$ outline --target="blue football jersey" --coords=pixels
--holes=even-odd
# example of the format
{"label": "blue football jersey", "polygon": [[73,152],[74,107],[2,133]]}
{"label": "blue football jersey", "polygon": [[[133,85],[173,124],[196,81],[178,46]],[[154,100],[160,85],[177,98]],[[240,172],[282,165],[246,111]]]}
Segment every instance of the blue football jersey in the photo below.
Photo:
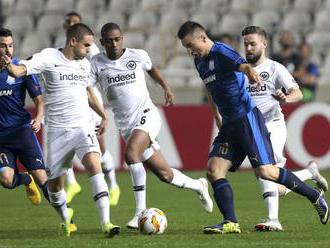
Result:
{"label": "blue football jersey", "polygon": [[246,60],[230,47],[223,43],[219,42],[215,42],[208,56],[204,58],[195,58],[195,64],[200,76],[204,83],[215,104],[217,105],[219,112],[222,116],[224,123],[234,120],[243,116],[254,108],[255,106],[245,88],[244,84],[245,80],[248,80],[243,73],[238,71],[239,64],[247,63]]}
{"label": "blue football jersey", "polygon": [[[24,108],[25,104],[26,91],[28,92],[31,98],[33,98],[41,94],[41,86],[38,81],[37,77],[34,75],[15,78],[11,77],[6,70],[0,70],[0,137],[8,134],[17,128],[30,123],[31,119],[30,113]],[[14,64],[18,64],[19,60],[14,57],[13,62]]]}

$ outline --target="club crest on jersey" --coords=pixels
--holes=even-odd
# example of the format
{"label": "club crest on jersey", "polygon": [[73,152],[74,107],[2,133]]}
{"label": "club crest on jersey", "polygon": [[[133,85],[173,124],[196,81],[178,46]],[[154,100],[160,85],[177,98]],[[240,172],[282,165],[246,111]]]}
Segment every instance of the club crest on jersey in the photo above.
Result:
{"label": "club crest on jersey", "polygon": [[127,62],[126,65],[127,69],[132,70],[134,70],[136,67],[136,62],[132,60],[131,60]]}
{"label": "club crest on jersey", "polygon": [[265,81],[269,79],[269,73],[267,72],[262,72],[259,74],[263,81]]}
{"label": "club crest on jersey", "polygon": [[214,60],[210,60],[209,63],[209,70],[213,71],[215,69]]}
{"label": "club crest on jersey", "polygon": [[8,75],[8,77],[6,83],[10,85],[11,85],[15,84],[16,80],[15,78]]}

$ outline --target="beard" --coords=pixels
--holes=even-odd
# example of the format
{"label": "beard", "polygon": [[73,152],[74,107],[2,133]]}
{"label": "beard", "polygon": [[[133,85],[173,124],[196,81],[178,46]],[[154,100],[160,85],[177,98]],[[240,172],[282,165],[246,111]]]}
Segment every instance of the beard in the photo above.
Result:
{"label": "beard", "polygon": [[261,57],[261,53],[257,53],[259,54],[250,54],[246,55],[246,59],[249,63],[253,63],[252,64],[257,62],[260,58]]}

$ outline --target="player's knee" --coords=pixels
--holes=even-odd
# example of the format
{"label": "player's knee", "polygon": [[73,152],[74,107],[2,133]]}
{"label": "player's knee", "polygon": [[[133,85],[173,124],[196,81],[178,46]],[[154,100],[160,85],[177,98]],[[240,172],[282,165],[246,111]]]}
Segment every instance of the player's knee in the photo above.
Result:
{"label": "player's knee", "polygon": [[3,187],[8,189],[12,189],[14,188],[13,185],[13,178],[8,176],[1,176],[0,178],[0,182]]}
{"label": "player's knee", "polygon": [[266,180],[273,180],[274,177],[272,167],[270,166],[259,166],[261,167],[257,168],[255,172],[257,177],[259,177]]}
{"label": "player's knee", "polygon": [[128,164],[132,164],[140,162],[140,157],[138,153],[135,149],[131,147],[127,147],[125,151],[125,155],[124,153],[126,163]]}

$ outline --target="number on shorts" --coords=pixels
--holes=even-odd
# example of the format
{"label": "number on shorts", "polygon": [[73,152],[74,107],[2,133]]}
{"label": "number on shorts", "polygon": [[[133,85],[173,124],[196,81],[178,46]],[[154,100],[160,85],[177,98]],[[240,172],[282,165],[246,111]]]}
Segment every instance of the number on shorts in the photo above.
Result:
{"label": "number on shorts", "polygon": [[142,116],[140,122],[141,125],[145,124],[146,120],[146,116]]}

